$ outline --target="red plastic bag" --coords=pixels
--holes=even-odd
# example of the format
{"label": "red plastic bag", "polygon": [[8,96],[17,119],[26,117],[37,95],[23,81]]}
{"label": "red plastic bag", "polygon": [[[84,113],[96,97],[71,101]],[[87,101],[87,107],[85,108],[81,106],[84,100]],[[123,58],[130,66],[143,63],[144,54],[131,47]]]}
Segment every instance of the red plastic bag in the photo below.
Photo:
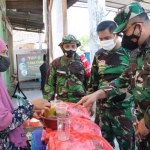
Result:
{"label": "red plastic bag", "polygon": [[43,132],[42,137],[42,141],[44,141],[47,145],[47,150],[113,150],[113,149],[110,145],[101,135],[101,131],[99,126],[94,123],[90,120],[90,116],[88,112],[85,108],[80,105],[76,107],[73,106],[76,104],[67,102],[68,106],[68,111],[70,115],[71,124],[70,127],[70,139],[67,141],[63,142],[58,140],[57,130],[45,129]]}
{"label": "red plastic bag", "polygon": [[68,104],[68,109],[67,110],[69,113],[71,115],[82,118],[90,119],[90,116],[87,110],[88,109],[86,109],[81,105],[75,106],[74,108],[75,103],[66,102],[67,106]]}
{"label": "red plastic bag", "polygon": [[71,133],[72,133],[70,137],[70,140],[64,142],[64,141],[62,142],[58,140],[57,134],[54,136],[50,136],[49,141],[49,143],[47,145],[47,150],[113,150],[113,149],[109,143],[101,136],[94,135],[87,133],[82,134],[72,130]]}
{"label": "red plastic bag", "polygon": [[79,118],[75,116],[71,116],[71,128],[77,132],[80,133],[89,133],[95,135],[100,135],[101,137],[101,131],[99,126],[90,120],[83,118]]}

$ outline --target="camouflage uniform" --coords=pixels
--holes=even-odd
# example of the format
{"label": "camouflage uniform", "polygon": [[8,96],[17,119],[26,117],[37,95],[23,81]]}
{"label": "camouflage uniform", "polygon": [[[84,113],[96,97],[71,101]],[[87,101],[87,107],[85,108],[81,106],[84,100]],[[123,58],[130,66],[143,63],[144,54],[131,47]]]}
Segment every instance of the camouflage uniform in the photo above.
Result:
{"label": "camouflage uniform", "polygon": [[[113,81],[107,86],[100,87],[107,93],[108,97],[108,100],[110,100],[116,96],[117,95],[122,95],[123,92],[125,88],[127,88],[131,87],[135,99],[135,103],[138,108],[137,109],[137,116],[139,120],[144,117],[145,119],[145,123],[147,127],[150,127],[150,76],[150,38],[148,38],[143,45],[139,48],[138,48],[131,52],[130,56],[129,65],[128,69],[123,72],[121,76]],[[130,19],[144,12],[143,8],[141,7],[139,3],[134,3],[130,5],[129,5],[116,16],[115,20],[118,24],[118,28],[115,29],[114,33],[118,33],[122,31],[125,27]],[[149,133],[144,141],[146,146],[148,150],[150,149],[150,135]]]}
{"label": "camouflage uniform", "polygon": [[[61,99],[61,100],[75,103],[79,101],[82,97],[86,95],[86,91],[85,87],[87,87],[87,82],[89,79],[89,77],[85,77],[85,69],[80,59],[80,57],[76,52],[72,59],[67,60],[65,56],[60,57],[54,60],[53,61],[50,65],[49,69],[48,70],[46,82],[45,87],[45,93],[42,97],[50,101],[54,99],[56,94],[57,94],[57,99]],[[63,39],[63,41],[58,45],[61,46],[64,44],[70,43],[77,44],[77,46],[80,46],[80,42],[77,40],[76,40],[74,36],[66,35]]]}
{"label": "camouflage uniform", "polygon": [[[134,115],[134,101],[133,97],[130,93],[123,89],[123,91],[122,89],[123,94],[113,97],[113,95],[110,96],[109,99],[104,99],[97,101],[97,110],[95,122],[101,127],[102,134],[105,139],[114,147],[114,138],[116,137],[117,140],[119,144],[120,149],[123,150],[135,150],[135,138],[134,133],[135,131],[133,125],[133,120],[136,120],[136,117]],[[90,83],[88,86],[88,89],[89,93],[96,91],[101,88],[101,86],[107,85],[107,84],[121,75],[123,71],[124,70],[128,67],[129,61],[129,54],[131,53],[122,47],[121,47],[116,50],[108,51],[101,49],[100,50],[96,52],[92,66],[92,71]]]}

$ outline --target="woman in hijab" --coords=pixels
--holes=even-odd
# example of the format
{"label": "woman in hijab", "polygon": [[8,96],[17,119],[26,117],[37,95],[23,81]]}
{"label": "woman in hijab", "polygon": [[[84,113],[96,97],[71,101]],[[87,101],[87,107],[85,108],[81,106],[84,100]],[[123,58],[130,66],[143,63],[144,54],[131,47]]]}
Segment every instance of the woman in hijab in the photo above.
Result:
{"label": "woman in hijab", "polygon": [[0,150],[21,150],[25,149],[27,145],[26,143],[27,139],[25,135],[24,131],[21,125],[23,124],[23,122],[35,115],[37,115],[38,114],[34,112],[38,112],[45,108],[45,109],[49,107],[50,107],[50,103],[49,103],[45,100],[41,98],[38,98],[29,102],[27,101],[25,105],[20,106],[16,109],[14,109],[9,95],[2,79],[1,72],[3,72],[7,70],[9,68],[10,64],[10,60],[8,56],[8,52],[7,45],[1,38],[0,40]]}

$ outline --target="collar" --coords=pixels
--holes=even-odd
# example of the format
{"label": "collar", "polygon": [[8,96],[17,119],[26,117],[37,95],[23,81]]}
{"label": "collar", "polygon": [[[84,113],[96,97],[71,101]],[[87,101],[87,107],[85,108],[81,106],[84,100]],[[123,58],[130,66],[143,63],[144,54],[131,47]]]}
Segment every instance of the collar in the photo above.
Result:
{"label": "collar", "polygon": [[138,51],[143,52],[141,51],[145,51],[150,48],[150,37],[148,37],[146,41],[142,44],[143,45],[139,47],[138,50]]}
{"label": "collar", "polygon": [[80,57],[76,52],[73,57],[70,59],[66,59],[65,55],[62,56],[63,61],[67,64],[69,64],[76,61],[76,60],[80,60]]}

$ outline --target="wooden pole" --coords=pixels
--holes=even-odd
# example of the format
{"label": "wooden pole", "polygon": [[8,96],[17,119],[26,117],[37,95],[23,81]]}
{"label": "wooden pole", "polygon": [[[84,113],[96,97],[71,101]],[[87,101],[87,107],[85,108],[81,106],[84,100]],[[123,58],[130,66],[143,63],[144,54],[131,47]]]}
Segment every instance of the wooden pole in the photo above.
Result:
{"label": "wooden pole", "polygon": [[52,10],[53,0],[50,0],[49,11],[49,15],[48,13],[49,19],[49,57],[50,55],[49,59],[50,57],[50,62],[52,62],[53,58],[53,41],[52,38],[53,40],[52,31],[52,18],[51,20],[52,16],[51,18],[52,12],[51,14]]}

